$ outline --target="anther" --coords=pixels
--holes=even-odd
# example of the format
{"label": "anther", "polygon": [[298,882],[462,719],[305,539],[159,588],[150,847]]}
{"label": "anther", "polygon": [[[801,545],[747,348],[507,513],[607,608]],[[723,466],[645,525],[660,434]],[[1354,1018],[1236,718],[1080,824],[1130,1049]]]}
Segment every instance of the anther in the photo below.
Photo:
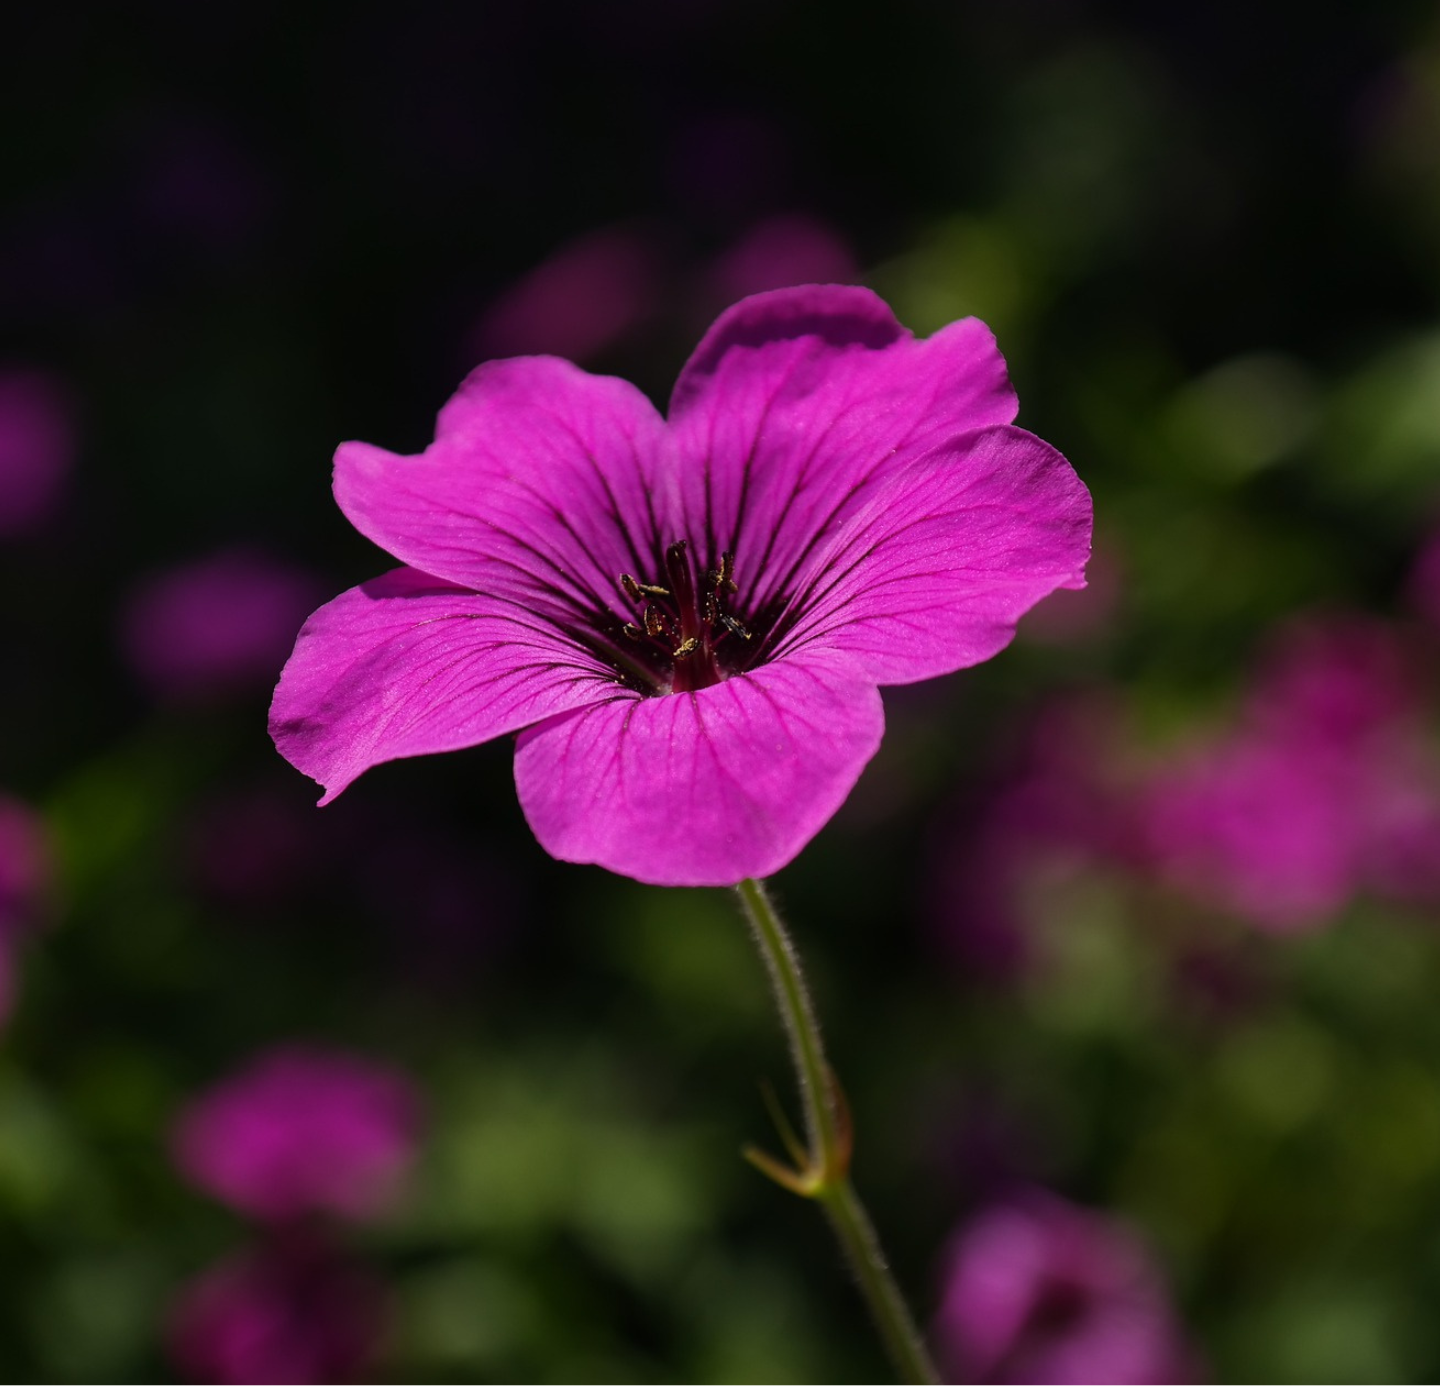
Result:
{"label": "anther", "polygon": [[662,586],[638,582],[634,577],[628,574],[622,574],[619,581],[626,595],[634,602],[639,604],[644,597],[668,598],[672,595],[669,590]]}
{"label": "anther", "polygon": [[666,616],[657,607],[650,605],[645,608],[644,615],[644,625],[645,633],[654,638],[666,633],[671,624]]}
{"label": "anther", "polygon": [[631,623],[625,623],[622,629],[624,635],[633,640],[638,641],[643,638],[644,633],[641,628]]}
{"label": "anther", "polygon": [[745,640],[751,639],[751,635],[741,623],[727,613],[721,612],[718,618],[727,630]]}
{"label": "anther", "polygon": [[673,657],[678,660],[690,658],[698,648],[700,643],[696,637],[690,637],[681,642],[674,650]]}
{"label": "anther", "polygon": [[721,554],[719,566],[711,575],[714,589],[717,593],[723,589],[733,593],[739,590],[737,585],[733,580],[733,553],[727,551]]}

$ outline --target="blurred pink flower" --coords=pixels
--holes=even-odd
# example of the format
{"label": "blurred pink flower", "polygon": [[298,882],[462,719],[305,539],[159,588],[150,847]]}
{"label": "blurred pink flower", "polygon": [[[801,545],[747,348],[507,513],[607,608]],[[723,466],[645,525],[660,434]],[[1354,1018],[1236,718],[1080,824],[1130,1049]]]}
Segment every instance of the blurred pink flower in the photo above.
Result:
{"label": "blurred pink flower", "polygon": [[944,1255],[943,1299],[932,1330],[938,1354],[952,1381],[994,1383],[1116,1383],[1185,1382],[1197,1379],[1197,1365],[1168,1297],[1159,1269],[1139,1239],[1122,1224],[1037,1189],[1020,1193],[981,1212],[958,1231]]}
{"label": "blurred pink flower", "polygon": [[9,940],[33,927],[39,921],[52,878],[52,862],[46,831],[38,814],[26,804],[0,792],[0,940]]}
{"label": "blurred pink flower", "polygon": [[395,1195],[414,1158],[419,1129],[419,1103],[411,1084],[396,1070],[349,1054],[295,1046],[272,1050],[192,1102],[176,1121],[171,1146],[178,1167],[191,1182],[244,1214],[278,1222],[318,1211],[360,1221],[379,1214]]}
{"label": "blurred pink flower", "polygon": [[1330,919],[1346,905],[1358,880],[1360,839],[1352,801],[1352,768],[1329,747],[1305,736],[1270,737],[1249,730],[1197,749],[1161,772],[1149,789],[1149,826],[1156,868],[1164,879],[1185,892],[1278,932],[1312,928]]}
{"label": "blurred pink flower", "polygon": [[503,294],[478,323],[471,340],[471,356],[481,358],[549,353],[585,362],[637,326],[656,309],[661,290],[661,253],[654,234],[635,226],[615,226],[593,232],[567,243]]}
{"label": "blurred pink flower", "polygon": [[932,912],[944,946],[964,963],[1003,977],[1032,960],[1030,919],[1076,871],[1120,869],[1274,933],[1318,928],[1336,918],[1362,892],[1419,904],[1440,902],[1440,747],[1425,719],[1430,692],[1404,630],[1374,618],[1326,612],[1293,620],[1272,633],[1230,723],[1143,765],[1137,737],[1118,709],[1083,699],[1052,709],[1039,721],[1007,778],[962,833],[947,832],[937,845]]}
{"label": "blurred pink flower", "polygon": [[24,802],[0,793],[0,1023],[7,1019],[15,1001],[19,953],[23,937],[41,922],[52,883],[53,867],[48,839],[40,816]]}
{"label": "blurred pink flower", "polygon": [[1420,713],[1426,699],[1415,660],[1395,628],[1379,620],[1351,613],[1309,614],[1287,622],[1273,633],[1260,659],[1242,714],[1248,724],[1275,734],[1295,732],[1315,736],[1342,749],[1350,749]]}
{"label": "blurred pink flower", "polygon": [[811,216],[791,214],[770,218],[753,227],[714,263],[708,274],[709,301],[719,306],[753,294],[805,284],[854,282],[859,272],[852,249],[839,233]]}
{"label": "blurred pink flower", "polygon": [[1440,902],[1440,751],[1428,737],[1403,731],[1370,748],[1365,765],[1365,783],[1363,787],[1362,864],[1364,885],[1384,899],[1432,905]]}
{"label": "blurred pink flower", "polygon": [[1396,631],[1378,621],[1343,616],[1306,618],[1278,631],[1260,667],[1236,725],[1155,770],[1145,796],[1153,866],[1161,877],[1187,894],[1278,932],[1315,928],[1336,917],[1362,888],[1400,897],[1425,897],[1440,888],[1440,787],[1440,766],[1420,714],[1425,698],[1409,654]]}
{"label": "blurred pink flower", "polygon": [[343,1383],[366,1377],[378,1355],[388,1315],[385,1286],[369,1272],[308,1229],[304,1234],[292,1231],[217,1264],[184,1287],[168,1314],[166,1340],[170,1357],[187,1380],[257,1386],[263,1383]]}
{"label": "blurred pink flower", "polygon": [[76,443],[73,405],[68,392],[57,378],[39,370],[13,369],[0,371],[0,538],[17,536],[36,528],[50,517],[58,505],[73,466]]}
{"label": "blurred pink flower", "polygon": [[123,649],[134,670],[155,695],[182,701],[264,689],[273,682],[275,669],[288,650],[295,626],[314,605],[318,585],[307,572],[251,549],[235,547],[149,577],[132,591],[123,609],[120,632]]}

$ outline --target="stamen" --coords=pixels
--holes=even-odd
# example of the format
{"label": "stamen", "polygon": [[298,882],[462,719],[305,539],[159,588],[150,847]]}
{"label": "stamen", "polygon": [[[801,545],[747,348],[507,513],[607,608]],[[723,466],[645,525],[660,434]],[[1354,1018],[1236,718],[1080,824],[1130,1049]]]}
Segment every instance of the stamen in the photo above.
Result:
{"label": "stamen", "polygon": [[726,551],[721,554],[719,567],[711,573],[711,581],[716,592],[724,590],[734,593],[738,592],[738,587],[733,580],[733,553]]}
{"label": "stamen", "polygon": [[668,598],[672,595],[669,590],[661,586],[639,582],[632,576],[628,574],[622,574],[619,579],[619,583],[627,596],[634,602],[639,604],[643,597]]}
{"label": "stamen", "polygon": [[663,563],[668,586],[642,582],[628,572],[616,579],[624,594],[638,611],[637,619],[621,625],[624,638],[651,645],[644,657],[658,692],[690,692],[723,680],[729,671],[720,653],[727,634],[749,642],[752,636],[746,626],[726,611],[726,594],[739,591],[734,579],[734,556],[729,550],[720,555],[717,565],[703,570],[692,565],[688,542],[679,538],[665,549]]}

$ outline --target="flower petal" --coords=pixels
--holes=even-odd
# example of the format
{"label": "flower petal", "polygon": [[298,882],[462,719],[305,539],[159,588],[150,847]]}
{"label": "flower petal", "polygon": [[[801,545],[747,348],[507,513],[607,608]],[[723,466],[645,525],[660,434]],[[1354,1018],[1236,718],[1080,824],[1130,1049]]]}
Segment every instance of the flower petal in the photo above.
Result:
{"label": "flower petal", "polygon": [[615,582],[626,571],[642,577],[671,537],[671,479],[664,423],[644,394],[623,380],[594,376],[556,358],[534,357],[488,362],[473,372],[440,414],[436,441],[419,456],[400,456],[363,443],[343,444],[336,454],[335,495],[343,511],[361,532],[407,564],[489,595],[502,596],[556,615],[593,615],[597,609],[629,616]]}
{"label": "flower petal", "polygon": [[669,413],[678,451],[686,536],[704,547],[710,564],[726,549],[733,550],[745,608],[755,613],[791,584],[802,558],[892,472],[951,436],[991,424],[1011,422],[1018,406],[990,329],[975,319],[961,320],[924,341],[916,341],[875,294],[859,287],[807,286],[749,297],[722,315],[698,347],[676,385]]}
{"label": "flower petal", "polygon": [[491,600],[412,569],[398,569],[346,592],[317,611],[304,626],[276,690],[270,714],[270,733],[286,759],[326,787],[326,803],[368,768],[388,760],[469,747],[610,695],[616,688],[615,670],[521,608]]}
{"label": "flower petal", "polygon": [[793,625],[782,617],[769,658],[817,649],[844,650],[880,684],[906,683],[940,675],[988,659],[1010,642],[1019,616],[1059,587],[1080,588],[1090,546],[1092,515],[1090,495],[1063,456],[1041,440],[1014,426],[999,426],[961,437],[935,450],[889,481],[814,561],[792,600]]}
{"label": "flower petal", "polygon": [[531,728],[519,739],[515,766],[518,794],[527,819],[544,849],[562,860],[593,863],[645,882],[663,885],[728,885],[774,872],[791,861],[840,806],[881,741],[883,712],[877,690],[843,657],[825,655],[770,665],[696,692],[640,699],[615,698]]}

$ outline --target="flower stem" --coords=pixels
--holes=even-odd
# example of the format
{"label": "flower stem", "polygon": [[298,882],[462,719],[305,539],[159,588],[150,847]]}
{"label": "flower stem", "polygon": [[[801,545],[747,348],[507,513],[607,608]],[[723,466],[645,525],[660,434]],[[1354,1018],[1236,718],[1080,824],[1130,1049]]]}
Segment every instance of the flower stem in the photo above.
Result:
{"label": "flower stem", "polygon": [[848,1177],[853,1137],[844,1096],[825,1058],[820,1028],[802,977],[797,952],[761,882],[746,879],[736,889],[767,968],[789,1040],[804,1108],[806,1143],[802,1146],[780,1120],[782,1138],[795,1164],[794,1169],[758,1150],[746,1149],[746,1158],[783,1187],[820,1202],[839,1240],[892,1361],[903,1381],[922,1384],[940,1381],[909,1310],[888,1267],[871,1222]]}

